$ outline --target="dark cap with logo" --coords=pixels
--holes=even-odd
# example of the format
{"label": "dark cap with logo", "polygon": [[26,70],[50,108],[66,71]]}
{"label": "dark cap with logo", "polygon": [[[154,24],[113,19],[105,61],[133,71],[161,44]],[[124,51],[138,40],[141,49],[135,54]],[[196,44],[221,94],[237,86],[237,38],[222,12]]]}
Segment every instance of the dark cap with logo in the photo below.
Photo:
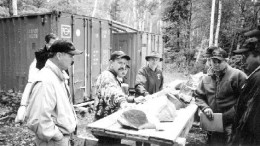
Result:
{"label": "dark cap with logo", "polygon": [[67,53],[73,55],[78,55],[83,53],[84,52],[77,49],[76,50],[72,42],[70,42],[66,40],[56,40],[51,46],[49,50],[49,52],[55,53],[60,52],[62,52]]}
{"label": "dark cap with logo", "polygon": [[115,51],[111,54],[110,59],[111,60],[112,60],[124,58],[128,60],[130,60],[130,57],[127,55],[122,51]]}
{"label": "dark cap with logo", "polygon": [[222,48],[219,48],[215,49],[212,53],[212,57],[210,58],[214,58],[220,60],[226,60],[224,59],[228,57],[228,56],[227,52],[223,49]]}
{"label": "dark cap with logo", "polygon": [[258,43],[259,43],[259,39],[255,37],[253,37],[248,39],[247,39],[239,49],[234,51],[233,52],[237,54],[240,54],[255,50],[259,49],[258,50],[260,51]]}
{"label": "dark cap with logo", "polygon": [[210,46],[212,47],[207,48],[206,52],[205,57],[215,59],[213,58],[220,60],[226,60],[224,59],[228,57],[228,56],[227,52],[223,49],[219,47],[214,46]]}

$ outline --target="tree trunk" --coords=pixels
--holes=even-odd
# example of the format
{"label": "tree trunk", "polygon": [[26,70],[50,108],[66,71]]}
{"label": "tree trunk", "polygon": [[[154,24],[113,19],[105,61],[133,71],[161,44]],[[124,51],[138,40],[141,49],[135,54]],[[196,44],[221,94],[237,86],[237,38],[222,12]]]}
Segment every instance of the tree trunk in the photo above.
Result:
{"label": "tree trunk", "polygon": [[10,16],[16,16],[17,14],[17,0],[9,0],[9,12]]}
{"label": "tree trunk", "polygon": [[179,40],[180,36],[180,31],[178,27],[177,29],[177,49],[180,50],[180,40],[179,42],[180,38]]}
{"label": "tree trunk", "polygon": [[220,27],[221,22],[222,10],[222,0],[219,0],[219,5],[218,16],[218,20],[216,29],[215,38],[215,46],[218,46],[218,42]]}
{"label": "tree trunk", "polygon": [[188,24],[189,28],[188,33],[189,47],[191,50],[192,46],[192,39],[191,34],[192,30],[191,27],[192,21],[191,23],[192,9],[192,0],[190,0],[190,14]]}
{"label": "tree trunk", "polygon": [[92,15],[92,17],[94,17],[96,12],[97,6],[97,4],[98,0],[95,0],[95,3]]}
{"label": "tree trunk", "polygon": [[215,7],[215,0],[212,0],[212,3],[211,16],[210,31],[209,46],[212,46],[213,45],[213,41],[214,27],[214,21]]}
{"label": "tree trunk", "polygon": [[133,8],[134,22],[134,28],[137,29],[137,23],[138,25],[137,20],[137,15],[136,4],[136,0],[133,0]]}
{"label": "tree trunk", "polygon": [[150,27],[149,32],[152,33],[153,23],[152,17],[151,15],[150,22]]}

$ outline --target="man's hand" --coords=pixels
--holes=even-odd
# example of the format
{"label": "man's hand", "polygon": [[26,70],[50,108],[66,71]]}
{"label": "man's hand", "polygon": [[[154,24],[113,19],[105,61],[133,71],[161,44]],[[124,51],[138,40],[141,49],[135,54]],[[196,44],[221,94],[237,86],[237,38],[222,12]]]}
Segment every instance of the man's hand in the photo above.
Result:
{"label": "man's hand", "polygon": [[135,104],[126,102],[123,102],[120,104],[120,108],[124,109],[127,108],[134,108],[135,106]]}
{"label": "man's hand", "polygon": [[207,117],[209,120],[213,120],[214,119],[213,112],[211,108],[206,108],[203,112]]}
{"label": "man's hand", "polygon": [[135,98],[134,97],[134,102],[138,104],[138,103],[142,103],[146,101],[146,100],[144,96],[139,96]]}

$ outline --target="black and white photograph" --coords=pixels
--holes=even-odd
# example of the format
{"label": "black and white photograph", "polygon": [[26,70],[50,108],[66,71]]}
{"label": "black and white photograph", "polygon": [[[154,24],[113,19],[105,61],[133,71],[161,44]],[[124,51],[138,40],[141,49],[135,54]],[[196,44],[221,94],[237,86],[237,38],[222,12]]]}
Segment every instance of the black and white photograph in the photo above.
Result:
{"label": "black and white photograph", "polygon": [[256,146],[260,145],[260,0],[0,0],[0,146]]}

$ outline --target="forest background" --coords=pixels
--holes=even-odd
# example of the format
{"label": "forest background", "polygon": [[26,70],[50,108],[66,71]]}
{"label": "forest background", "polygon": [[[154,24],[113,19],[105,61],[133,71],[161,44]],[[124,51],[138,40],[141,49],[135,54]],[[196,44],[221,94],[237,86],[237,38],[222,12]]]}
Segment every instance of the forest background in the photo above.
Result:
{"label": "forest background", "polygon": [[[163,35],[165,49],[164,56],[165,60],[164,69],[169,73],[174,73],[193,74],[201,71],[205,71],[205,59],[202,55],[209,45],[215,45],[223,48],[229,53],[230,65],[241,68],[241,61],[239,57],[233,56],[232,51],[239,48],[245,39],[242,34],[246,31],[251,29],[256,28],[258,19],[257,16],[259,9],[251,0],[0,0],[0,17],[8,17],[14,15],[22,15],[34,13],[41,13],[53,11],[60,11],[117,21],[128,25],[141,31],[145,31],[155,33],[159,33]],[[215,11],[213,20],[211,13]],[[215,9],[212,11],[212,6]]]}

